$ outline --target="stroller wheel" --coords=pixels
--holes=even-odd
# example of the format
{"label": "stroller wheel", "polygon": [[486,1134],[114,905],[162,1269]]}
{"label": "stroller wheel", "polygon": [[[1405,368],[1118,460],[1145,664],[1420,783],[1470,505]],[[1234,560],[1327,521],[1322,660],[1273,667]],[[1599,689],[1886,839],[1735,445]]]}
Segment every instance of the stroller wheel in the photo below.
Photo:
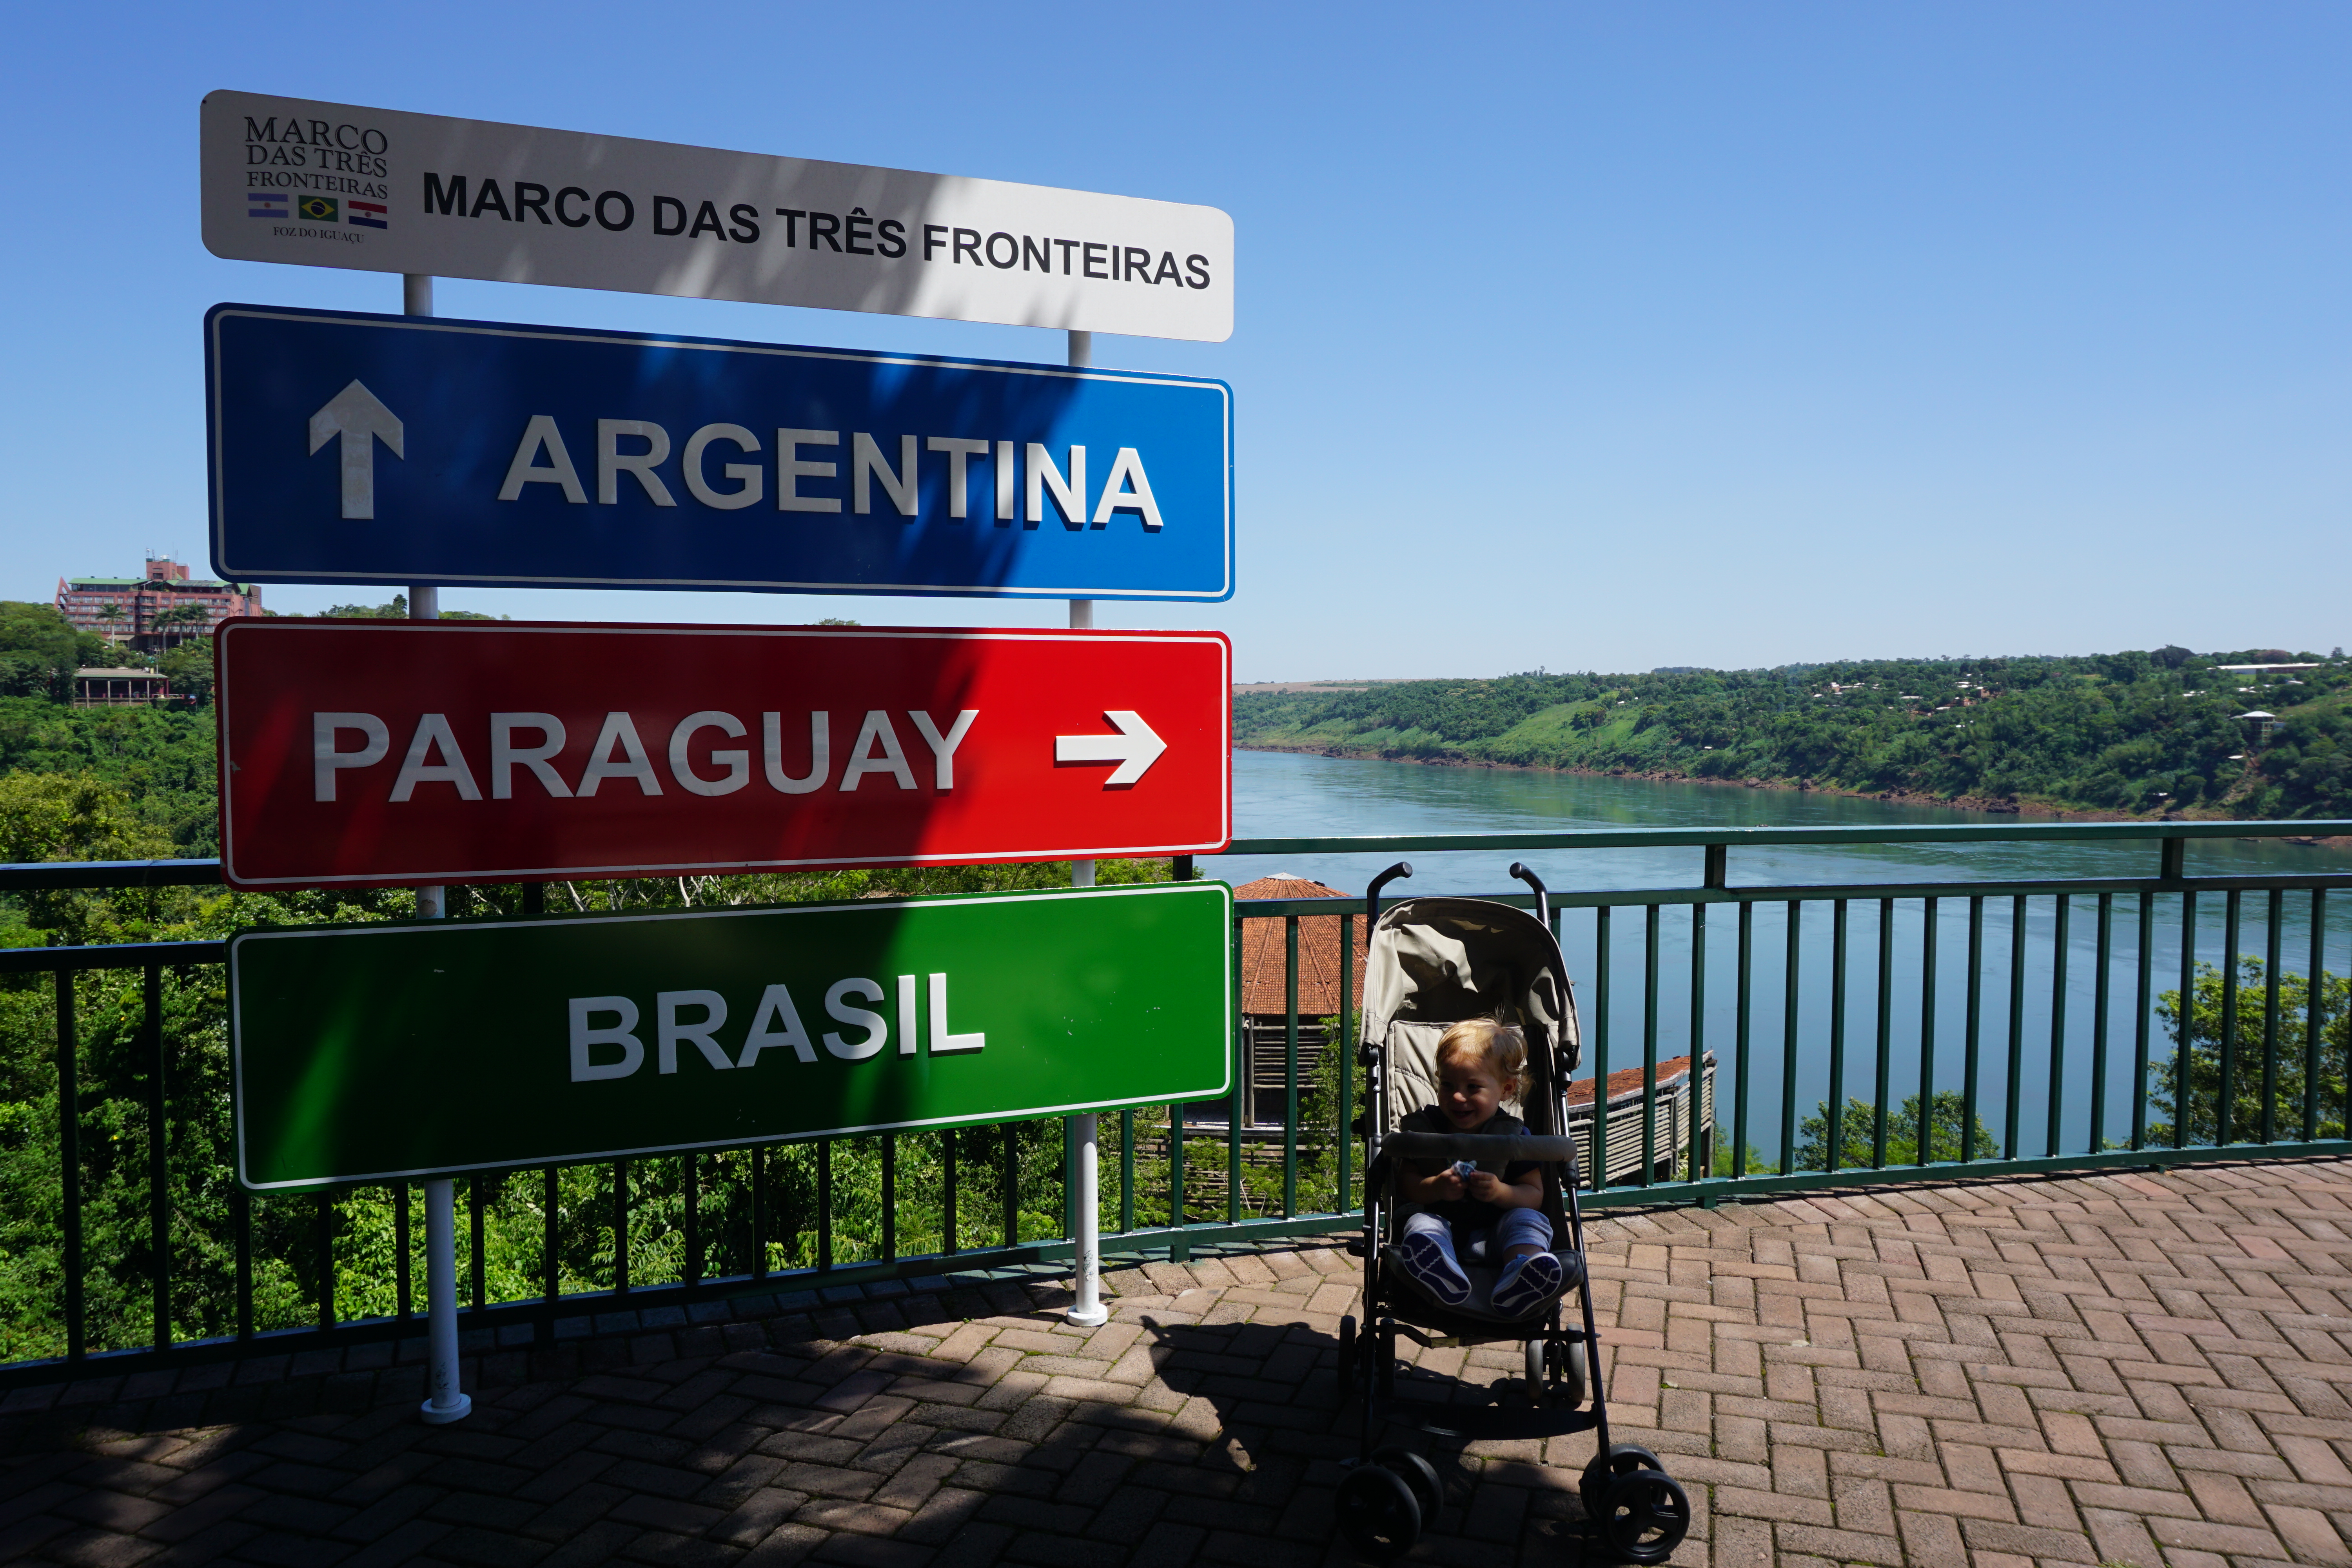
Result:
{"label": "stroller wheel", "polygon": [[1612,1482],[1644,1471],[1664,1474],[1664,1465],[1653,1452],[1636,1444],[1613,1444],[1605,1458],[1598,1456],[1588,1464],[1580,1479],[1579,1491],[1587,1517],[1597,1523],[1605,1522],[1610,1511]]}
{"label": "stroller wheel", "polygon": [[1423,1525],[1421,1505],[1408,1483],[1395,1472],[1378,1464],[1366,1464],[1351,1469],[1339,1485],[1335,1504],[1340,1531],[1359,1552],[1376,1560],[1388,1561],[1410,1550],[1419,1538]]}
{"label": "stroller wheel", "polygon": [[1553,1396],[1556,1404],[1564,1408],[1580,1408],[1585,1404],[1590,1389],[1587,1371],[1590,1364],[1590,1347],[1584,1342],[1554,1342],[1549,1352],[1554,1377]]}
{"label": "stroller wheel", "polygon": [[1370,1461],[1398,1474],[1413,1492],[1424,1523],[1434,1520],[1442,1504],[1442,1485],[1433,1466],[1422,1455],[1402,1446],[1391,1445],[1375,1450]]}
{"label": "stroller wheel", "polygon": [[1685,1538],[1692,1515],[1688,1498],[1678,1483],[1662,1470],[1643,1469],[1613,1478],[1611,1483],[1609,1510],[1600,1522],[1610,1546],[1629,1562],[1647,1566],[1664,1563]]}
{"label": "stroller wheel", "polygon": [[1352,1392],[1356,1379],[1358,1347],[1357,1323],[1351,1315],[1341,1318],[1338,1335],[1339,1391],[1344,1401]]}

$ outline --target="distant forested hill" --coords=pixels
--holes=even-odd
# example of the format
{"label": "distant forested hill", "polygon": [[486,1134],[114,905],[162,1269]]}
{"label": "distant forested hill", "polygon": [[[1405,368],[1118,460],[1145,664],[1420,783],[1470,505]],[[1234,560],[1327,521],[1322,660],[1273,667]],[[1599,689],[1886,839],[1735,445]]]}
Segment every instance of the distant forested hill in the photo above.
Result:
{"label": "distant forested hill", "polygon": [[[2352,816],[2352,660],[2267,649],[2202,655],[2169,648],[2086,657],[1856,661],[1740,671],[1682,670],[1633,675],[1528,673],[1491,679],[1402,681],[1342,690],[1237,693],[1234,702],[1235,743],[1245,747],[1809,785],[1932,800],[2209,816],[2326,817]],[[2320,668],[2261,678],[2216,668],[2222,664],[2315,662]],[[2235,716],[2258,708],[2284,721],[2259,747],[2248,742],[2258,726]]]}

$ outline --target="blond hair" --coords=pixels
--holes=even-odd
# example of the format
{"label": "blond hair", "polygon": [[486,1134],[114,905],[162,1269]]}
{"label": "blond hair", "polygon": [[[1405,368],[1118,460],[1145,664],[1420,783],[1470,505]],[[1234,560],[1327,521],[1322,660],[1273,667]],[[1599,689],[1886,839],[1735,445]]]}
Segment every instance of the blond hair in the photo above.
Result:
{"label": "blond hair", "polygon": [[1524,1033],[1519,1027],[1490,1017],[1464,1020],[1449,1027],[1437,1043],[1433,1061],[1441,1068],[1450,1060],[1471,1060],[1490,1069],[1501,1084],[1517,1089],[1527,1065],[1528,1054]]}

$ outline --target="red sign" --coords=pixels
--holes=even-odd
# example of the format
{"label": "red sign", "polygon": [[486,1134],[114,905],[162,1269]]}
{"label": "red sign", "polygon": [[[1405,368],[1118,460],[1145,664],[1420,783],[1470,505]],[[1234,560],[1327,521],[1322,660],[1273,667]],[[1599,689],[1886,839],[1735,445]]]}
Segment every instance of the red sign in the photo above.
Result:
{"label": "red sign", "polygon": [[740,628],[496,622],[227,621],[217,635],[223,867],[235,886],[436,883],[1213,853],[1230,839],[1229,644],[1220,633],[944,629]]}

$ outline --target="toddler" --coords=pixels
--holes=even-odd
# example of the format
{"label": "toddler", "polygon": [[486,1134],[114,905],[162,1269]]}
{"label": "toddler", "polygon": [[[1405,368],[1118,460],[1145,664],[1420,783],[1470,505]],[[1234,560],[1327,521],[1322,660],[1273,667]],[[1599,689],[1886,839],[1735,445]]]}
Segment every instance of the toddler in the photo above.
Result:
{"label": "toddler", "polygon": [[[1566,1273],[1560,1259],[1550,1251],[1551,1221],[1541,1210],[1539,1167],[1535,1162],[1435,1163],[1408,1161],[1401,1163],[1398,1194],[1409,1205],[1398,1254],[1403,1268],[1438,1301],[1458,1306],[1470,1296],[1470,1282],[1459,1264],[1457,1249],[1485,1237],[1488,1258],[1501,1262],[1491,1300],[1496,1312],[1514,1317],[1527,1314],[1564,1289]],[[1528,1056],[1522,1030],[1489,1018],[1456,1023],[1443,1035],[1436,1050],[1438,1101],[1403,1117],[1399,1131],[1464,1134],[1528,1134],[1526,1124],[1498,1108],[1518,1091]]]}

